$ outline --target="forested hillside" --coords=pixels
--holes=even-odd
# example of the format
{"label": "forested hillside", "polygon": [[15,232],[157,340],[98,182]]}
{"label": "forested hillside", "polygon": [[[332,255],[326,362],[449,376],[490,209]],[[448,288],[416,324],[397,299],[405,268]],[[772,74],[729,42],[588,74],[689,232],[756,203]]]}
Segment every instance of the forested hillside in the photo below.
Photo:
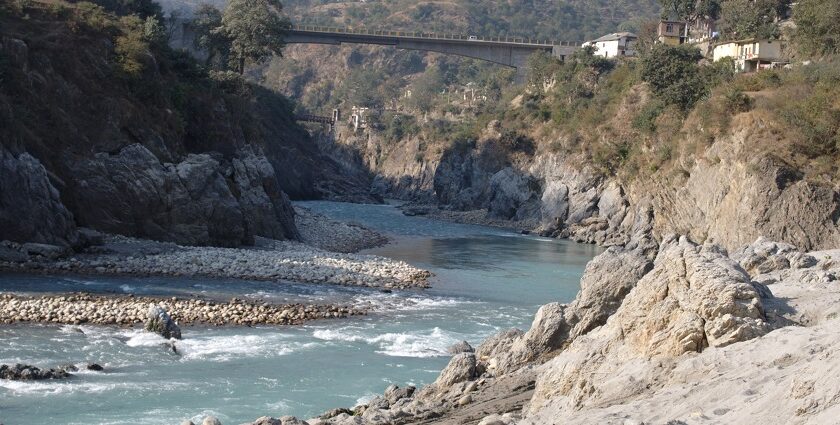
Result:
{"label": "forested hillside", "polygon": [[301,0],[291,0],[286,2],[287,9],[296,22],[340,26],[375,28],[384,28],[396,30],[467,33],[489,36],[511,36],[570,41],[584,41],[619,29],[630,30],[637,28],[640,18],[649,18],[658,14],[659,6],[655,0],[514,0],[502,2],[488,0],[414,1],[405,0],[358,2],[344,2]]}

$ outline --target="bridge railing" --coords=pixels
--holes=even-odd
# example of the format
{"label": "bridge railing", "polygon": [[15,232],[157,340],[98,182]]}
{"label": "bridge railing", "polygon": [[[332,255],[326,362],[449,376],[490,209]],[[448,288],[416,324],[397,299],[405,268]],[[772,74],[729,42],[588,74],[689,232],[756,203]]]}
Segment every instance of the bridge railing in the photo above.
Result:
{"label": "bridge railing", "polygon": [[496,37],[470,36],[459,34],[396,31],[372,29],[359,29],[310,25],[293,25],[290,29],[296,31],[341,34],[368,35],[377,36],[430,39],[476,41],[510,43],[538,45],[553,46],[572,46],[577,43],[564,42],[549,40],[519,37]]}

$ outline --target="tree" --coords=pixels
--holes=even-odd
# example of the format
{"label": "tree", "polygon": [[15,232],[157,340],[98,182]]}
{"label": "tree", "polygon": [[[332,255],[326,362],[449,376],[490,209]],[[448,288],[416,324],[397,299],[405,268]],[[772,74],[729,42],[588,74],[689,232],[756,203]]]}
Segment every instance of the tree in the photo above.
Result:
{"label": "tree", "polygon": [[437,67],[430,67],[411,84],[411,88],[412,94],[410,100],[410,104],[414,107],[423,112],[427,112],[431,110],[438,95],[444,87],[443,78]]}
{"label": "tree", "polygon": [[793,33],[793,38],[802,53],[809,55],[824,55],[840,53],[840,2],[820,0],[800,0],[793,11],[793,18],[797,25]]}
{"label": "tree", "polygon": [[151,44],[160,46],[166,44],[168,38],[166,29],[157,17],[153,16],[149,16],[144,20],[143,29],[143,36],[145,40]]}
{"label": "tree", "polygon": [[641,78],[650,85],[655,95],[666,104],[674,104],[684,111],[688,111],[701,98],[708,92],[697,62],[702,59],[702,55],[696,47],[685,45],[674,47],[659,44],[641,58]]}
{"label": "tree", "polygon": [[557,58],[546,52],[541,51],[531,55],[528,59],[528,86],[539,95],[544,94],[545,85],[551,81],[562,64]]}
{"label": "tree", "polygon": [[194,46],[198,49],[202,50],[207,53],[206,65],[219,70],[223,70],[227,67],[230,50],[230,41],[222,25],[222,14],[219,10],[212,6],[207,4],[202,4],[196,9],[192,23],[193,30],[195,31]]}
{"label": "tree", "polygon": [[107,10],[121,16],[136,15],[143,19],[152,16],[162,16],[162,9],[160,5],[153,0],[97,0],[95,1]]}
{"label": "tree", "polygon": [[725,39],[762,38],[778,38],[780,34],[776,20],[787,6],[787,0],[726,0],[722,5],[720,30]]}
{"label": "tree", "polygon": [[672,14],[678,18],[688,21],[693,21],[699,18],[703,17],[711,19],[717,19],[721,9],[721,0],[658,0],[663,8],[663,15],[668,16]]}
{"label": "tree", "polygon": [[230,58],[238,73],[242,74],[248,61],[258,62],[273,55],[281,56],[286,32],[290,27],[290,21],[282,14],[282,4],[277,0],[231,0],[228,4],[222,17],[222,25],[225,34],[230,41]]}

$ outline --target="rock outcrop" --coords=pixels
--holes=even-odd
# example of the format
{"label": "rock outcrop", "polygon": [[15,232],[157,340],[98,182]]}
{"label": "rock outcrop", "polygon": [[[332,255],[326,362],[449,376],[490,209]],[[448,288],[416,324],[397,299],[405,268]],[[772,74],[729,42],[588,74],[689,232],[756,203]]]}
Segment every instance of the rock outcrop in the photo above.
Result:
{"label": "rock outcrop", "polygon": [[78,243],[79,239],[73,216],[65,207],[60,198],[59,192],[53,185],[45,168],[36,158],[25,152],[17,155],[0,146],[0,240],[8,240],[16,242],[31,242],[63,246],[67,247]]}
{"label": "rock outcrop", "polygon": [[[292,104],[286,98],[260,86],[238,81],[229,86],[154,45],[148,49],[141,76],[131,83],[113,76],[118,63],[112,60],[92,60],[88,58],[115,58],[113,32],[126,30],[117,17],[106,17],[106,22],[81,34],[73,18],[35,7],[24,14],[3,14],[0,26],[0,54],[5,58],[0,98],[0,240],[77,246],[76,225],[116,234],[195,245],[234,246],[253,244],[254,236],[299,240],[293,210],[286,195],[300,199],[336,196],[338,191],[348,194],[342,199],[375,202],[379,199],[368,194],[372,175],[363,169],[351,170],[323,153],[305,129],[295,122]],[[37,36],[44,31],[57,36],[48,40]]]}
{"label": "rock outcrop", "polygon": [[230,162],[210,154],[191,154],[177,164],[161,162],[149,149],[138,143],[126,147],[114,155],[98,154],[90,159],[81,159],[73,164],[73,179],[69,184],[67,196],[77,212],[77,221],[81,224],[111,233],[145,237],[187,245],[237,246],[243,244],[252,244],[255,235],[279,239],[299,239],[299,234],[294,224],[294,212],[286,196],[278,187],[271,164],[252,147],[242,149]]}
{"label": "rock outcrop", "polygon": [[626,246],[610,248],[589,263],[581,280],[581,290],[571,304],[550,303],[540,308],[528,332],[505,331],[487,340],[479,346],[477,353],[481,361],[486,363],[489,371],[495,374],[504,374],[519,367],[528,362],[534,361],[567,345],[575,338],[603,324],[619,307],[626,296],[652,267],[656,249],[656,243],[647,238],[638,238]]}
{"label": "rock outcrop", "polygon": [[[803,254],[786,245],[762,239],[738,250],[731,259],[718,244],[695,244],[686,238],[667,235],[659,245],[647,238],[635,238],[630,245],[611,248],[588,265],[578,297],[572,303],[543,305],[528,332],[509,330],[487,339],[475,352],[455,355],[434,383],[404,396],[388,397],[399,389],[395,386],[353,412],[307,421],[308,425],[352,425],[426,423],[536,424],[555,423],[740,423],[756,416],[772,423],[829,423],[840,407],[833,382],[840,372],[840,359],[831,348],[838,338],[835,328],[840,317],[840,250]],[[757,265],[748,272],[740,263]]]}
{"label": "rock outcrop", "polygon": [[[602,327],[575,339],[568,348],[543,366],[529,409],[533,411],[549,403],[561,403],[565,409],[573,410],[592,405],[631,399],[644,390],[663,385],[649,367],[691,352],[701,352],[708,347],[722,347],[763,335],[771,329],[765,321],[764,310],[759,292],[744,271],[719,248],[713,245],[696,245],[683,238],[670,237],[663,241],[653,267],[628,294],[621,305]],[[640,367],[649,373],[640,375],[634,372]]]}
{"label": "rock outcrop", "polygon": [[817,264],[817,260],[814,256],[799,252],[793,245],[774,242],[760,236],[756,241],[737,250],[732,254],[732,258],[736,261],[749,273],[753,276],[770,272],[792,268],[798,269],[811,267]]}
{"label": "rock outcrop", "polygon": [[156,333],[167,339],[181,339],[181,330],[177,323],[175,322],[163,308],[158,305],[152,304],[149,307],[144,325],[145,330]]}
{"label": "rock outcrop", "polygon": [[41,369],[37,367],[18,363],[14,365],[0,365],[0,379],[17,380],[22,381],[56,379],[63,379],[72,376],[65,370],[60,368],[56,369]]}

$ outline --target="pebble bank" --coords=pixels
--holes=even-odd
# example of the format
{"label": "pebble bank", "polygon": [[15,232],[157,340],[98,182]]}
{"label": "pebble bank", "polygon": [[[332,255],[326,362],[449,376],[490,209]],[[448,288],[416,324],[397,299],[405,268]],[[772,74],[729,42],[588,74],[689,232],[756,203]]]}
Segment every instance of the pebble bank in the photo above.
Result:
{"label": "pebble bank", "polygon": [[99,296],[87,294],[58,295],[30,297],[2,293],[0,297],[0,323],[9,324],[23,322],[66,324],[122,325],[127,326],[143,324],[150,305],[160,305],[181,325],[290,325],[296,325],[313,320],[344,317],[366,314],[366,310],[354,307],[334,305],[314,305],[294,304],[276,305],[247,302],[235,298],[226,303],[195,299],[161,298],[125,296]]}

